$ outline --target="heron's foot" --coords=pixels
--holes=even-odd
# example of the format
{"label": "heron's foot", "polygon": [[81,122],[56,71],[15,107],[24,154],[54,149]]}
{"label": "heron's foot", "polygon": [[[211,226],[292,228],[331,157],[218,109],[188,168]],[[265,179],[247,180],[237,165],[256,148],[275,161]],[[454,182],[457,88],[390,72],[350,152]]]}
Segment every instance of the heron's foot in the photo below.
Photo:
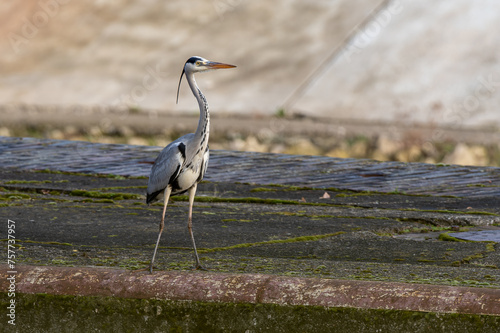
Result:
{"label": "heron's foot", "polygon": [[209,270],[199,264],[198,264],[192,269],[195,270],[207,271]]}
{"label": "heron's foot", "polygon": [[149,271],[150,271],[151,274],[152,272],[152,267],[150,266],[147,267],[139,269],[134,269],[133,272]]}

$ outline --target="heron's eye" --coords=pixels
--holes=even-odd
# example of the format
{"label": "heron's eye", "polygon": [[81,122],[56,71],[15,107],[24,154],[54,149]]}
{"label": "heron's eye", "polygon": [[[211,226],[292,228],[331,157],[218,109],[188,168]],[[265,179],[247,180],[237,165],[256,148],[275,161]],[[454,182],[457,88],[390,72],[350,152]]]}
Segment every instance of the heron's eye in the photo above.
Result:
{"label": "heron's eye", "polygon": [[196,61],[196,65],[199,66],[201,65],[201,61]]}

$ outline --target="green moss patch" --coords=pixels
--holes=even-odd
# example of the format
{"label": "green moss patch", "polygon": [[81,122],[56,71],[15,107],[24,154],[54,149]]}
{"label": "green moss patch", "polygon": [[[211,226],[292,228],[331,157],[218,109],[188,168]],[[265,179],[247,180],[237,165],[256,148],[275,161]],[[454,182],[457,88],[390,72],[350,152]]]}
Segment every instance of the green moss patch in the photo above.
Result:
{"label": "green moss patch", "polygon": [[257,246],[275,244],[292,243],[296,242],[315,241],[325,238],[337,236],[346,233],[341,231],[341,232],[332,233],[320,235],[301,236],[292,238],[277,240],[264,241],[252,243],[243,243],[225,247],[219,247],[207,249],[199,249],[198,252],[201,253],[205,253],[221,251]]}
{"label": "green moss patch", "polygon": [[[131,299],[112,297],[49,295],[51,294],[25,294],[17,293],[16,298],[16,330],[20,332],[242,332],[335,332],[339,333],[368,332],[426,332],[483,333],[496,332],[500,326],[500,317],[481,315],[373,309],[339,308],[330,308],[315,306],[211,302],[176,301],[150,299]],[[0,306],[6,308],[10,301],[6,293],[0,293]]]}
{"label": "green moss patch", "polygon": [[69,193],[72,196],[79,196],[92,198],[109,199],[116,200],[137,199],[135,200],[140,199],[140,195],[127,193],[105,193],[96,191],[78,190],[74,190]]}

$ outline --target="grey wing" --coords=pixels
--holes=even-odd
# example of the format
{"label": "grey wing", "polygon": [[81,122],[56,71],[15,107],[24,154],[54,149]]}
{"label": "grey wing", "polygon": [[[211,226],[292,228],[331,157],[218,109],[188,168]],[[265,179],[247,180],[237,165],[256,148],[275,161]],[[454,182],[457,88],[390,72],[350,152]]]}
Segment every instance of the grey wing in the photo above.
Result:
{"label": "grey wing", "polygon": [[186,155],[185,154],[186,146],[181,137],[168,145],[161,151],[154,163],[149,178],[147,190],[147,197],[146,202],[149,203],[155,200],[156,197],[170,184],[177,178],[184,164]]}

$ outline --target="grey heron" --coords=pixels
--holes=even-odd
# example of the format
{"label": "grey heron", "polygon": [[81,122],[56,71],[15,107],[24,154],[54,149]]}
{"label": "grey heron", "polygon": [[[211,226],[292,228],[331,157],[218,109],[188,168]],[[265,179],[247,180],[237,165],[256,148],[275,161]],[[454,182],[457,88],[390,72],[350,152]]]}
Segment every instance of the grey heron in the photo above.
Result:
{"label": "grey heron", "polygon": [[210,120],[207,100],[197,85],[194,77],[195,73],[211,70],[237,67],[232,65],[210,61],[200,57],[195,56],[188,59],[185,64],[180,78],[177,93],[177,103],[181,83],[184,75],[199,105],[200,115],[198,126],[195,133],[186,134],[167,145],[160,153],[153,164],[148,182],[146,204],[163,198],[164,202],[158,237],[149,269],[152,274],[155,258],[164,226],[165,213],[170,196],[181,194],[187,191],[189,200],[188,227],[194,252],[196,269],[201,269],[192,229],[192,211],[197,185],[203,178],[207,168],[209,157],[209,149],[208,145]]}

